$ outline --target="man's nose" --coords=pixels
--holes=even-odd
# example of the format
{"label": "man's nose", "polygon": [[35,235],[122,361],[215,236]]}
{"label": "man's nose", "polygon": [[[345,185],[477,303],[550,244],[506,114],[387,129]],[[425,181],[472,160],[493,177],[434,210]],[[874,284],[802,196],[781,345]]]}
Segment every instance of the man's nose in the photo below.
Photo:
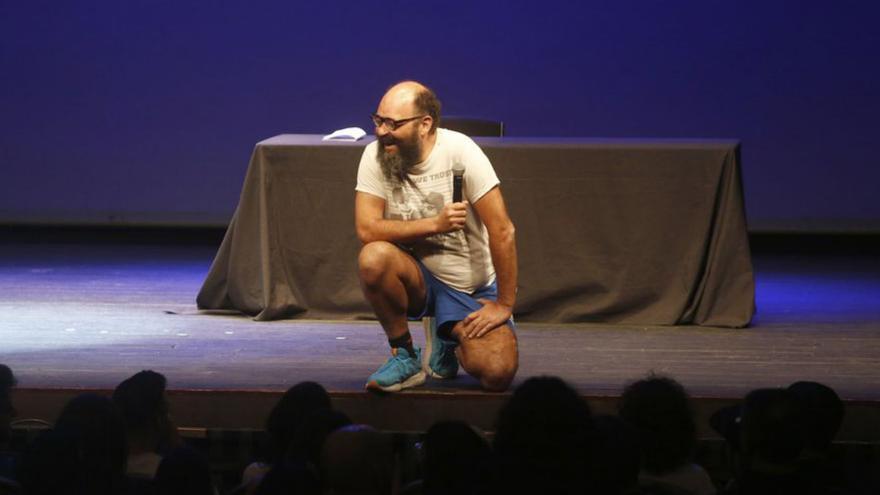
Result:
{"label": "man's nose", "polygon": [[391,132],[387,125],[383,122],[383,123],[376,127],[375,130],[375,134],[379,137],[385,136]]}

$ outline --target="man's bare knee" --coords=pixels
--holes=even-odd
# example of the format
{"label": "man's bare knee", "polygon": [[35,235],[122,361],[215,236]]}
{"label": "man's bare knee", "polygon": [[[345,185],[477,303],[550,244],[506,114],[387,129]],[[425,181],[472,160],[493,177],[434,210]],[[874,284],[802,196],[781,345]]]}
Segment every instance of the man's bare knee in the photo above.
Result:
{"label": "man's bare knee", "polygon": [[515,376],[516,370],[515,366],[505,365],[500,366],[490,366],[485,369],[480,377],[480,382],[483,389],[492,392],[503,392],[509,388]]}
{"label": "man's bare knee", "polygon": [[479,379],[483,388],[488,391],[504,391],[510,386],[518,368],[518,354],[516,338],[511,329],[505,325],[478,339],[468,339],[463,336],[460,325],[456,325],[452,332],[461,344],[458,350],[458,356],[462,365],[468,373]]}
{"label": "man's bare knee", "polygon": [[386,276],[391,265],[397,248],[393,245],[384,241],[377,241],[366,244],[362,247],[358,258],[359,274],[361,281],[368,286],[373,286],[379,283],[384,276]]}
{"label": "man's bare knee", "polygon": [[516,345],[516,340],[506,341],[501,347],[493,359],[488,360],[481,376],[481,383],[486,390],[493,391],[504,391],[509,387],[513,380],[518,369],[518,351]]}

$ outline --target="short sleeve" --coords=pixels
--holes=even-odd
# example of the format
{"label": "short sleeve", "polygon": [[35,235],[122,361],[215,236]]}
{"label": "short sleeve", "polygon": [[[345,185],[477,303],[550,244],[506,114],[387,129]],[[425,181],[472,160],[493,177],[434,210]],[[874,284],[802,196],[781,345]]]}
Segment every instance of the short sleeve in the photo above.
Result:
{"label": "short sleeve", "polygon": [[385,198],[385,192],[384,183],[380,167],[376,158],[376,145],[374,141],[368,145],[364,150],[358,168],[356,190],[362,192],[368,193],[381,198]]}
{"label": "short sleeve", "polygon": [[500,183],[492,165],[488,158],[479,146],[469,137],[463,136],[464,140],[461,151],[460,162],[465,168],[464,177],[464,194],[466,199],[472,204],[476,203],[480,198]]}

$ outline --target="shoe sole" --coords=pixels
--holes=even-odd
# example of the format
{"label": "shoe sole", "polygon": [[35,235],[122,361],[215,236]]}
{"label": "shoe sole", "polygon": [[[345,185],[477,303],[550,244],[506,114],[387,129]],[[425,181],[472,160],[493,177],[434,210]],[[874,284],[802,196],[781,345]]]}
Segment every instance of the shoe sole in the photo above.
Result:
{"label": "shoe sole", "polygon": [[422,355],[422,368],[426,375],[436,379],[452,379],[457,376],[457,372],[449,376],[440,375],[433,370],[430,366],[430,359],[434,344],[433,333],[430,327],[434,317],[427,317],[422,319],[425,332],[425,346]]}
{"label": "shoe sole", "polygon": [[421,385],[425,383],[426,379],[426,373],[422,371],[415,374],[402,382],[383,387],[375,381],[368,382],[365,387],[367,390],[371,390],[387,392],[398,392],[404,389]]}

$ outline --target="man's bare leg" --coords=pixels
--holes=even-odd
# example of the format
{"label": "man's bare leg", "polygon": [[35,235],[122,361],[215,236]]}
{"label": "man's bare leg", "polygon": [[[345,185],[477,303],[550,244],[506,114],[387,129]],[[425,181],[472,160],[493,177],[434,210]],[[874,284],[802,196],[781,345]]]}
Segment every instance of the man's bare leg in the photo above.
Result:
{"label": "man's bare leg", "polygon": [[409,255],[391,243],[380,241],[364,244],[359,257],[359,274],[364,294],[371,304],[387,336],[393,357],[367,379],[366,389],[393,392],[423,384],[426,378],[418,352],[415,348],[407,325],[407,309],[420,310],[424,304],[426,290],[419,266]]}
{"label": "man's bare leg", "polygon": [[407,311],[419,312],[424,305],[426,294],[425,284],[419,267],[412,257],[393,244],[385,241],[367,243],[362,247],[358,260],[361,286],[365,296],[372,306],[389,340],[397,339],[408,333]]}
{"label": "man's bare leg", "polygon": [[[426,289],[420,268],[412,257],[391,243],[379,241],[364,245],[359,256],[359,274],[362,288],[390,342],[409,333],[407,313],[419,313],[425,303]],[[462,323],[458,322],[452,331],[453,337],[460,342],[456,354],[464,370],[479,380],[484,389],[491,391],[502,391],[508,388],[518,368],[518,352],[515,334],[506,324],[477,339],[466,339],[461,332]]]}
{"label": "man's bare leg", "polygon": [[512,382],[518,368],[518,352],[516,336],[508,325],[502,325],[479,338],[471,339],[465,338],[462,331],[463,323],[459,322],[452,328],[452,335],[459,343],[456,353],[462,366],[467,373],[479,379],[484,390],[498,392],[506,390]]}

